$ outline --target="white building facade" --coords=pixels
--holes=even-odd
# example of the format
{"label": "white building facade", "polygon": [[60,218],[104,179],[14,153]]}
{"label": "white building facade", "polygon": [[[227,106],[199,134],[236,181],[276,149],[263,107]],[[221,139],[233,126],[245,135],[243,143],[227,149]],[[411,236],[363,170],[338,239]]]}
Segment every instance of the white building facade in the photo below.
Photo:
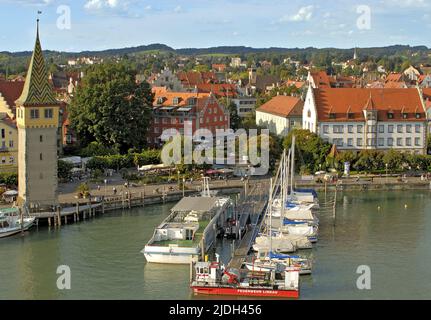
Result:
{"label": "white building facade", "polygon": [[427,146],[427,117],[424,102],[420,93],[417,89],[315,89],[309,88],[304,106],[302,127],[317,134],[326,141],[337,146],[338,150],[348,150],[355,151],[366,150],[387,150],[392,149],[425,155]]}

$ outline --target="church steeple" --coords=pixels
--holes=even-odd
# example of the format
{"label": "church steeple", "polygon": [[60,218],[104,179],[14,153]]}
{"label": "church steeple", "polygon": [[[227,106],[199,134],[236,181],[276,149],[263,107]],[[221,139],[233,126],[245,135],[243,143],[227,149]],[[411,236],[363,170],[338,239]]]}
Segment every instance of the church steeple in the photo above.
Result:
{"label": "church steeple", "polygon": [[39,19],[37,19],[37,27],[36,40],[33,53],[30,62],[23,91],[21,95],[16,102],[17,105],[24,106],[32,106],[39,105],[37,106],[50,105],[57,105],[58,103],[52,90],[52,88],[48,80],[48,73],[43,55],[39,37]]}

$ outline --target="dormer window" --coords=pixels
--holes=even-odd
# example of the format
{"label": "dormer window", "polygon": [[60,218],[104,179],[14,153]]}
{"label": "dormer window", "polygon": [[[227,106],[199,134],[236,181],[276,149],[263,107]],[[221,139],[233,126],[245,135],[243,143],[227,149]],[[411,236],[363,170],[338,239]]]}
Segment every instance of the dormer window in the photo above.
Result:
{"label": "dormer window", "polygon": [[180,98],[176,97],[174,98],[173,99],[173,105],[177,106],[179,104]]}
{"label": "dormer window", "polygon": [[329,118],[332,119],[336,119],[336,114],[334,113],[329,113]]}
{"label": "dormer window", "polygon": [[388,119],[394,119],[394,113],[392,112],[388,112],[387,117],[388,115]]}
{"label": "dormer window", "polygon": [[421,118],[421,114],[420,113],[416,113],[415,115],[416,119],[420,119]]}
{"label": "dormer window", "polygon": [[406,113],[402,113],[402,117],[403,119],[407,119],[408,118],[408,114]]}
{"label": "dormer window", "polygon": [[163,104],[164,100],[164,98],[163,97],[159,97],[157,100],[157,104],[159,105]]}
{"label": "dormer window", "polygon": [[354,117],[354,113],[349,112],[347,115],[348,119],[353,119]]}

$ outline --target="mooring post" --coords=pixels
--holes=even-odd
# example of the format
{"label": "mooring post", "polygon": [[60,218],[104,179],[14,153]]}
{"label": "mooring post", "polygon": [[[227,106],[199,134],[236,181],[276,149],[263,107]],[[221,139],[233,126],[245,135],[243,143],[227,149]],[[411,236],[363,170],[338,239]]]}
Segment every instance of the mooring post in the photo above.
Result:
{"label": "mooring post", "polygon": [[59,206],[57,206],[57,218],[59,227],[61,227],[61,207]]}
{"label": "mooring post", "polygon": [[23,209],[21,208],[19,208],[20,219],[21,225],[21,233],[25,232],[24,231],[24,226],[23,213]]}
{"label": "mooring post", "polygon": [[333,223],[335,227],[336,224],[336,213],[337,197],[337,193],[338,189],[336,184],[335,189],[335,194],[333,208]]}
{"label": "mooring post", "polygon": [[48,226],[51,227],[51,217],[48,217]]}
{"label": "mooring post", "polygon": [[128,191],[128,208],[131,209],[131,193],[132,192]]}

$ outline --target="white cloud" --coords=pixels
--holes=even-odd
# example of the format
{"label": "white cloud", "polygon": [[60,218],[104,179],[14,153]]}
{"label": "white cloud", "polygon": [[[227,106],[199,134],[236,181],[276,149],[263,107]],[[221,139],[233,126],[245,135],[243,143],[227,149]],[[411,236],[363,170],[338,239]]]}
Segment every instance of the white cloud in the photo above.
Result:
{"label": "white cloud", "polygon": [[313,15],[314,7],[313,5],[308,5],[310,6],[301,7],[298,12],[294,15],[285,15],[278,21],[282,22],[286,22],[290,21],[293,22],[310,21]]}
{"label": "white cloud", "polygon": [[119,0],[87,0],[86,4],[84,6],[86,9],[91,10],[96,10],[106,8],[117,8],[119,4]]}

